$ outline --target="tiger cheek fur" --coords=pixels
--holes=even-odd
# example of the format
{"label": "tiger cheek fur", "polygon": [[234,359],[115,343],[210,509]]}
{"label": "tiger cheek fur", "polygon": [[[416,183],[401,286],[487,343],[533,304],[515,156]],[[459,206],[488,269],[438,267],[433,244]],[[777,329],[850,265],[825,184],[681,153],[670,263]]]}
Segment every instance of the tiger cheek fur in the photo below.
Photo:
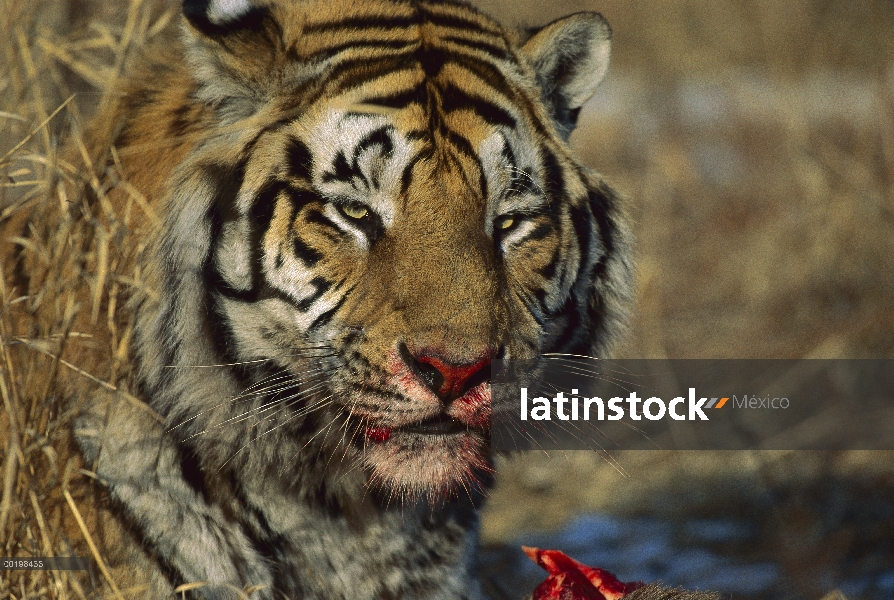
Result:
{"label": "tiger cheek fur", "polygon": [[135,389],[166,422],[161,427],[136,410],[97,404],[82,417],[79,442],[153,569],[151,597],[162,597],[181,582],[206,581],[194,594],[210,598],[236,597],[229,589],[253,585],[256,598],[475,598],[475,508],[489,479],[490,360],[559,352],[602,355],[620,329],[630,292],[628,236],[617,196],[601,179],[578,164],[565,144],[581,105],[592,95],[607,66],[610,32],[596,13],[580,13],[548,25],[526,40],[460,2],[373,0],[251,3],[247,0],[186,1],[181,34],[155,63],[151,56],[124,87],[121,104],[102,120],[126,171],[162,215],[142,265],[155,289],[136,298]]}

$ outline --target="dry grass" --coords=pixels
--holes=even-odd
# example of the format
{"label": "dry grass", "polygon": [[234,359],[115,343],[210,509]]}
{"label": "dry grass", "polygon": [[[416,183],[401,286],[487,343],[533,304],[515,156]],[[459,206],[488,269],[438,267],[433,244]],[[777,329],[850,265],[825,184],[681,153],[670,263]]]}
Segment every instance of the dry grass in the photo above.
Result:
{"label": "dry grass", "polygon": [[[124,194],[124,204],[108,200],[109,182],[117,181],[115,163],[104,173],[96,159],[105,149],[96,148],[79,136],[84,115],[103,108],[107,92],[126,69],[129,59],[176,14],[159,10],[157,3],[134,0],[123,13],[103,15],[99,3],[23,2],[5,1],[0,28],[2,119],[0,134],[0,218],[3,222],[2,269],[0,296],[0,394],[4,400],[0,420],[3,478],[0,518],[0,554],[9,557],[50,556],[91,556],[95,566],[92,572],[8,571],[0,579],[0,598],[95,598],[103,580],[114,597],[122,598],[99,550],[103,538],[115,533],[102,525],[105,501],[88,482],[95,476],[72,449],[71,434],[76,406],[59,401],[73,383],[94,400],[102,393],[123,401],[141,402],[128,394],[129,368],[126,358],[131,326],[124,306],[141,279],[133,265],[140,237],[131,235],[141,224],[139,194]],[[18,265],[11,259],[13,247],[25,248],[26,261]]]}
{"label": "dry grass", "polygon": [[[894,57],[894,5],[888,1],[726,0],[584,0],[551,4],[484,0],[479,3],[499,16],[538,24],[576,9],[602,9],[615,29],[615,61],[606,86],[585,113],[572,141],[585,160],[613,180],[631,199],[638,242],[639,274],[637,308],[623,355],[642,357],[825,357],[894,356]],[[125,300],[139,279],[127,259],[139,249],[113,246],[133,225],[131,215],[93,207],[103,236],[72,230],[66,243],[42,249],[42,288],[28,293],[14,286],[13,265],[4,258],[0,310],[0,469],[0,555],[88,555],[102,506],[87,484],[92,472],[70,451],[70,413],[57,400],[66,378],[96,378],[104,390],[127,396]],[[890,455],[738,455],[717,460],[688,454],[620,456],[630,480],[586,457],[565,464],[509,463],[486,514],[484,533],[490,543],[513,539],[521,530],[557,527],[577,512],[594,510],[683,520],[734,505],[739,512],[755,509],[747,495],[775,494],[779,502],[752,517],[765,534],[763,544],[729,551],[756,560],[770,554],[784,562],[793,588],[779,597],[819,597],[817,568],[837,574],[859,562],[860,549],[894,537],[894,520],[882,499],[894,486]],[[60,195],[85,186],[101,201],[105,193],[88,162],[91,152],[59,155],[60,138],[77,139],[78,128],[140,48],[175,16],[155,3],[132,0],[126,9],[85,0],[5,0],[0,25],[0,219],[10,221],[38,202],[63,203]],[[87,598],[104,573],[7,572],[0,576],[0,598]],[[871,535],[852,516],[869,514],[882,533]],[[107,329],[104,342],[84,338],[80,332]],[[53,288],[53,279],[74,282]],[[876,502],[861,514],[859,503]]]}

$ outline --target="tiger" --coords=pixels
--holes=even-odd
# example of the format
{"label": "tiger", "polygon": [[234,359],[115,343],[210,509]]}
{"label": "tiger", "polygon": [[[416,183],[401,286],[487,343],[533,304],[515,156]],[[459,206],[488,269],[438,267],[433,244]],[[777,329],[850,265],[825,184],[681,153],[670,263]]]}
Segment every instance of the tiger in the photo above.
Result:
{"label": "tiger", "polygon": [[102,584],[118,598],[482,599],[477,556],[478,510],[494,477],[490,443],[491,361],[532,358],[548,353],[605,356],[624,329],[633,278],[631,239],[624,203],[613,187],[574,157],[568,142],[581,110],[608,71],[612,32],[601,14],[581,11],[534,30],[513,30],[459,0],[183,0],[180,20],[133,64],[69,153],[84,163],[50,196],[5,223],[15,256],[4,258],[7,287],[22,294],[29,316],[30,348],[59,357],[57,392],[78,409],[73,434],[86,469],[104,495],[92,527],[104,557]]}

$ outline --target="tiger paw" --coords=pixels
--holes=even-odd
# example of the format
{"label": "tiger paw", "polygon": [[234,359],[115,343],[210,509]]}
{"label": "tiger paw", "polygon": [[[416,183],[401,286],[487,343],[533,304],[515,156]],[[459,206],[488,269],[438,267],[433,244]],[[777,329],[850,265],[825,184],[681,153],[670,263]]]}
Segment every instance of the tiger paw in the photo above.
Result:
{"label": "tiger paw", "polygon": [[534,591],[532,600],[617,600],[642,586],[641,582],[622,583],[611,573],[605,570],[584,565],[558,550],[541,550],[537,548],[523,546],[522,548],[529,558],[548,572],[548,577]]}

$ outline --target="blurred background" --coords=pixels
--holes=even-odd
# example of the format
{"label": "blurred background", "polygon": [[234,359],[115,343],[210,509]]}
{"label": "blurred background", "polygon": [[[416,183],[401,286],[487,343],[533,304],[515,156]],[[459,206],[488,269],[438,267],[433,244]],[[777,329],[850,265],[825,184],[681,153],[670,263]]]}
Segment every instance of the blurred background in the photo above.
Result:
{"label": "blurred background", "polygon": [[[571,143],[579,156],[626,195],[636,238],[637,289],[630,330],[616,355],[634,358],[774,358],[894,357],[894,3],[889,0],[585,0],[551,2],[476,0],[475,4],[507,23],[533,27],[578,10],[602,11],[614,29],[612,68],[596,97],[583,110]],[[666,584],[726,591],[736,599],[819,599],[836,588],[852,599],[894,599],[894,454],[881,452],[652,452],[616,452],[609,460],[581,452],[530,453],[500,459],[496,486],[485,509],[482,530],[485,581],[493,598],[520,598],[545,576],[519,550],[521,544],[560,549],[580,560],[612,571],[625,580],[663,580]],[[94,0],[5,0],[0,20],[0,176],[0,213],[44,181],[40,161],[56,152],[57,137],[78,115],[91,112],[134,52],[176,19],[175,3],[151,0],[109,4]],[[37,581],[29,591],[0,586],[0,597],[43,597]],[[39,529],[27,517],[16,536],[39,539]],[[22,449],[24,464],[46,451],[39,441]],[[45,500],[40,490],[22,505],[23,517]]]}

